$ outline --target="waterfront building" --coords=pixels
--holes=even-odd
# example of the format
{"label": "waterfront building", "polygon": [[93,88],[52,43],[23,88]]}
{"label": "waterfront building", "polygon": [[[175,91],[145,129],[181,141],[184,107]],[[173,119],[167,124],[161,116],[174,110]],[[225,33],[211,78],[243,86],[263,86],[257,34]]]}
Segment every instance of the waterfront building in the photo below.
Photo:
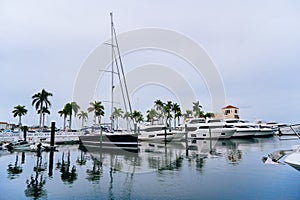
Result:
{"label": "waterfront building", "polygon": [[238,119],[240,118],[239,113],[239,108],[236,107],[231,105],[229,105],[223,108],[222,109],[222,113],[225,119]]}

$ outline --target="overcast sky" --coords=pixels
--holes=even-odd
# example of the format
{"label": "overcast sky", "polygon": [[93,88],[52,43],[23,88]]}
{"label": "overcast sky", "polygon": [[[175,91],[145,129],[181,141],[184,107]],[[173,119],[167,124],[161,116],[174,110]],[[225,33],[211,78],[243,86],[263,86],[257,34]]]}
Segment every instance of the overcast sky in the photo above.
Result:
{"label": "overcast sky", "polygon": [[[249,120],[262,119],[269,121],[293,123],[300,122],[299,116],[300,110],[300,81],[299,77],[300,51],[300,3],[296,1],[263,1],[259,0],[243,1],[157,1],[135,1],[131,0],[121,1],[26,1],[0,0],[0,72],[1,76],[0,121],[5,121],[17,123],[17,118],[12,118],[13,107],[19,104],[27,106],[28,114],[22,120],[27,125],[38,124],[39,117],[31,105],[32,95],[38,92],[43,88],[53,93],[51,113],[47,121],[56,120],[60,126],[62,121],[57,113],[67,102],[72,101],[74,85],[78,73],[83,63],[94,49],[110,37],[110,11],[114,13],[115,27],[118,33],[122,33],[141,28],[154,27],[176,31],[190,38],[204,48],[214,63],[222,78],[226,96],[226,104],[231,104],[240,108],[241,117]],[[203,105],[204,110],[211,111],[211,106],[206,93],[200,88],[196,91],[196,96]],[[143,99],[147,93],[147,86],[139,91],[141,96],[136,92],[132,97],[136,99],[140,99],[135,108],[143,110],[149,109],[149,105],[143,105]],[[168,92],[164,92],[163,88],[157,88],[158,93],[149,95],[158,99],[167,99]],[[126,60],[125,64],[133,66],[134,52]],[[171,68],[176,58],[168,63]],[[144,57],[138,53],[139,61]],[[170,99],[174,101],[174,95],[170,94]],[[151,62],[148,56],[145,63]],[[198,87],[203,85],[200,79]]]}

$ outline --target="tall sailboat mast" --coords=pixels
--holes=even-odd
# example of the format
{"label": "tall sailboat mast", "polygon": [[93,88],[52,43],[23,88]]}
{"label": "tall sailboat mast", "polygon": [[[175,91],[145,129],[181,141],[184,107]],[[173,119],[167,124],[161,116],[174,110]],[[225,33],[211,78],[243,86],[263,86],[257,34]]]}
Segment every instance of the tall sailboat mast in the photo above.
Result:
{"label": "tall sailboat mast", "polygon": [[[112,83],[111,81],[111,114],[112,116],[113,114],[114,106],[114,94],[113,96],[114,88],[114,29],[113,25],[114,27],[113,20],[113,14],[114,13],[110,12],[111,22],[111,45],[112,49],[111,47],[112,53],[111,51],[112,56],[111,69],[112,67],[111,72],[112,73],[111,76],[112,77],[111,79]],[[111,115],[111,125],[112,131],[114,128],[114,120],[113,116],[112,117]]]}
{"label": "tall sailboat mast", "polygon": [[[111,19],[111,48],[112,50],[111,55],[112,59],[111,68],[112,66],[111,72],[112,76],[111,83],[111,115],[113,114],[114,110],[114,91],[115,87],[114,82],[114,75],[117,74],[119,79],[121,91],[125,109],[126,114],[128,112],[126,103],[127,104],[128,102],[129,112],[131,114],[132,114],[132,110],[130,101],[128,93],[128,90],[126,82],[125,73],[124,71],[119,48],[117,37],[113,21],[113,14],[112,12],[110,13]],[[111,117],[111,122],[112,130],[114,127],[114,119],[115,118]],[[125,95],[127,96],[125,98],[124,94]],[[121,78],[122,75],[122,80]]]}

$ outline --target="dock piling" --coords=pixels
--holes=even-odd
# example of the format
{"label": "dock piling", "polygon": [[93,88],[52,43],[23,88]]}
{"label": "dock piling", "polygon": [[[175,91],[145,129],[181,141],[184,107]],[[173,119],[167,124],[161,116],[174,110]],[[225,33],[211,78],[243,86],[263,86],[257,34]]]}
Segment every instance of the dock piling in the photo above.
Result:
{"label": "dock piling", "polygon": [[51,122],[51,130],[50,143],[50,147],[53,148],[54,148],[55,138],[55,122]]}
{"label": "dock piling", "polygon": [[28,128],[29,127],[25,126],[23,128],[23,135],[24,141],[26,141],[27,133]]}
{"label": "dock piling", "polygon": [[185,133],[185,138],[186,152],[186,156],[188,157],[189,152],[188,139],[188,130],[187,132],[188,128],[187,130],[187,124],[185,124],[184,135]]}

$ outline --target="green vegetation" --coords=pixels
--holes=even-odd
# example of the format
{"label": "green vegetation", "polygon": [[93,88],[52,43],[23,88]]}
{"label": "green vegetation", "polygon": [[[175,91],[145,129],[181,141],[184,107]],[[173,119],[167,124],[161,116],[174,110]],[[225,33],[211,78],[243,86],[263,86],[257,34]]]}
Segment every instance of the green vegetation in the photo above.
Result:
{"label": "green vegetation", "polygon": [[32,96],[32,106],[36,106],[35,107],[37,111],[40,115],[40,119],[39,126],[41,129],[42,125],[42,117],[43,113],[42,110],[44,106],[48,109],[51,105],[51,104],[48,98],[54,95],[51,94],[53,93],[48,92],[44,89],[42,89],[42,91],[37,93]]}
{"label": "green vegetation", "polygon": [[27,114],[27,110],[28,111],[25,107],[26,106],[18,105],[16,107],[15,105],[13,112],[12,110],[13,116],[13,117],[17,117],[18,115],[19,119],[19,124],[17,125],[21,126],[22,125],[21,121],[21,117]]}
{"label": "green vegetation", "polygon": [[[192,102],[192,110],[187,110],[183,113],[178,103],[170,101],[164,102],[158,99],[159,100],[154,101],[154,107],[146,111],[146,120],[152,124],[164,124],[171,128],[172,119],[174,128],[179,125],[182,118],[187,119],[185,118],[197,117],[210,118],[214,117],[214,114],[209,112],[205,114],[199,102],[200,101]],[[82,109],[79,113],[80,107],[76,102],[70,102],[65,104],[62,110],[58,111],[58,114],[64,119],[63,125],[63,129],[66,130],[67,117],[69,122],[68,127],[70,130],[72,126],[72,117],[78,117],[81,121],[82,129],[89,118],[88,113],[94,113],[94,124],[101,125],[101,119],[105,114],[103,105],[101,101],[96,101],[96,100],[90,103],[90,107],[88,107],[87,112]],[[51,103],[49,97],[53,96],[52,94],[44,89],[32,96],[32,106],[34,106],[40,116],[39,125],[40,128],[44,127],[45,121],[45,116],[50,114],[50,109]],[[142,113],[138,110],[134,110],[133,113],[125,112],[120,108],[114,107],[112,112],[110,116],[113,124],[114,120],[116,123],[112,125],[112,128],[119,129],[119,120],[124,118],[127,122],[128,131],[130,126],[129,119],[133,119],[134,125],[144,121],[144,117]],[[17,105],[12,112],[14,117],[19,117],[19,126],[21,126],[21,117],[27,114],[27,110],[25,106]]]}
{"label": "green vegetation", "polygon": [[38,110],[38,114],[42,114],[42,127],[44,128],[45,113],[46,114],[50,114],[50,113],[49,109],[45,106],[43,106],[41,110]]}
{"label": "green vegetation", "polygon": [[88,118],[88,113],[84,111],[80,111],[77,115],[80,120],[81,118],[82,122],[82,129],[84,126],[84,122],[86,122]]}
{"label": "green vegetation", "polygon": [[97,117],[98,119],[98,125],[102,124],[101,123],[101,117],[104,116],[105,112],[104,111],[104,107],[100,101],[95,101],[90,103],[90,107],[88,108],[88,112],[94,112],[94,121],[96,125],[97,121]]}
{"label": "green vegetation", "polygon": [[121,108],[118,108],[114,107],[113,113],[111,115],[112,120],[114,121],[115,118],[116,122],[116,130],[118,130],[119,126],[118,128],[119,123],[118,119],[123,116],[123,112],[124,113]]}

